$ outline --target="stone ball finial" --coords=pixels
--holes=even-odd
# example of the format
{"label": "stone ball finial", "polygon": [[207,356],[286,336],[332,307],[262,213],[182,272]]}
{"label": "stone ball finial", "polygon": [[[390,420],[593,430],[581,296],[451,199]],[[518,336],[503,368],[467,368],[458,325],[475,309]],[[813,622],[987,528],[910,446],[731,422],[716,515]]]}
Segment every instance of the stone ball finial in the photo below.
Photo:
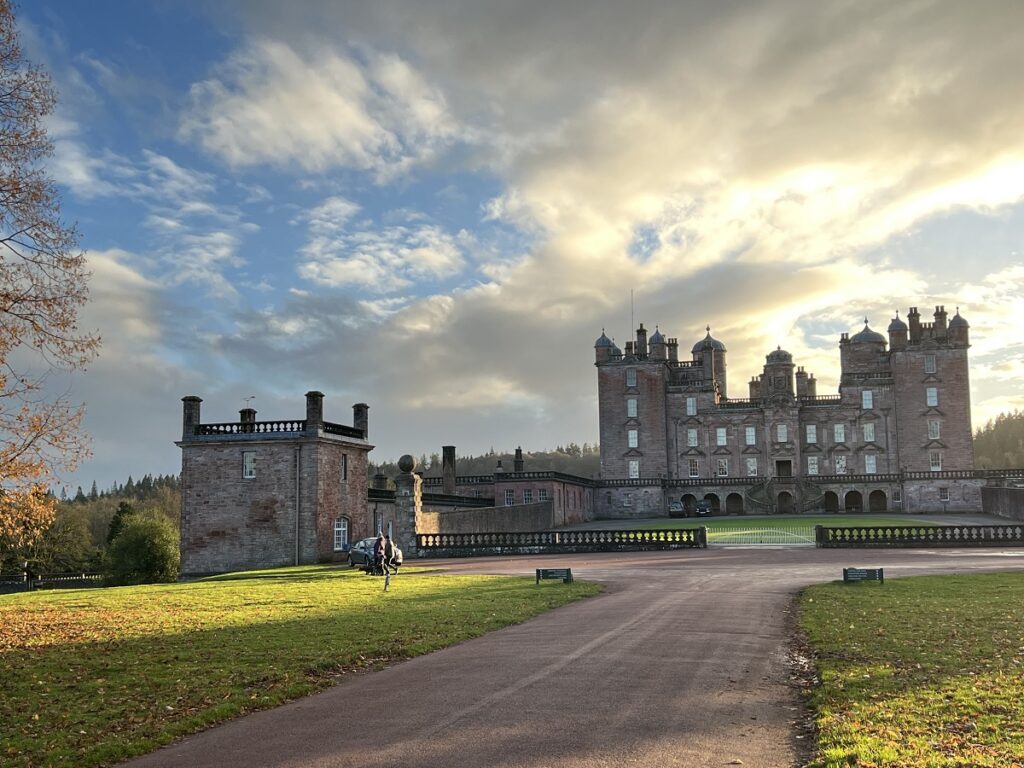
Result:
{"label": "stone ball finial", "polygon": [[398,461],[398,467],[400,471],[407,474],[412,472],[416,466],[416,459],[412,456],[407,454],[400,457]]}

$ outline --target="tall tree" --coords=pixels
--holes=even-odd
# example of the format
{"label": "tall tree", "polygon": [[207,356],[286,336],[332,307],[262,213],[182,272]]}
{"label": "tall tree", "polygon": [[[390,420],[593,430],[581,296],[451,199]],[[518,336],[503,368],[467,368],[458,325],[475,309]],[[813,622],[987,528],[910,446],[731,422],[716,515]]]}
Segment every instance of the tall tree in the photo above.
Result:
{"label": "tall tree", "polygon": [[52,371],[81,369],[96,356],[100,338],[77,328],[78,311],[87,299],[87,272],[83,253],[77,249],[77,231],[61,219],[58,191],[42,165],[53,150],[42,121],[55,105],[55,91],[47,74],[22,56],[11,0],[0,0],[0,551],[27,546],[52,523],[56,501],[42,490],[63,471],[71,471],[89,451],[79,427],[84,410],[71,404],[64,396],[46,397],[43,386]]}

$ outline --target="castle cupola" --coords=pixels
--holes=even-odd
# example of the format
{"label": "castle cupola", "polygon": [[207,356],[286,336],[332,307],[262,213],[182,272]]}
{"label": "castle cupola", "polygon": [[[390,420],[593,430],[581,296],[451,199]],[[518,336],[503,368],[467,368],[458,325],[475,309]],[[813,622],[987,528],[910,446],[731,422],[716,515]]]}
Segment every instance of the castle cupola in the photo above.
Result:
{"label": "castle cupola", "polygon": [[707,349],[712,349],[717,352],[726,352],[727,350],[722,342],[712,337],[710,333],[710,326],[706,326],[707,333],[704,339],[696,343],[692,349],[692,353],[696,355]]}
{"label": "castle cupola", "polygon": [[710,333],[710,326],[706,326],[706,335],[704,339],[695,344],[692,350],[693,360],[703,365],[705,382],[714,382],[721,397],[727,397],[726,348],[722,342],[712,337]]}
{"label": "castle cupola", "polygon": [[965,345],[969,343],[969,323],[959,312],[959,307],[957,307],[955,316],[949,320],[948,329],[948,333],[950,341]]}
{"label": "castle cupola", "polygon": [[888,327],[889,341],[890,347],[895,351],[902,350],[906,348],[908,340],[908,326],[900,319],[898,311]]}
{"label": "castle cupola", "polygon": [[849,338],[850,343],[857,344],[881,344],[884,346],[886,342],[885,337],[869,328],[867,317],[864,321],[864,327],[861,331]]}
{"label": "castle cupola", "polygon": [[614,347],[613,343],[605,334],[604,329],[602,329],[602,334],[596,341],[594,345],[596,362],[599,363],[606,362],[611,358]]}
{"label": "castle cupola", "polygon": [[664,360],[667,358],[666,347],[666,340],[656,325],[656,329],[649,339],[649,354],[651,359],[656,360]]}

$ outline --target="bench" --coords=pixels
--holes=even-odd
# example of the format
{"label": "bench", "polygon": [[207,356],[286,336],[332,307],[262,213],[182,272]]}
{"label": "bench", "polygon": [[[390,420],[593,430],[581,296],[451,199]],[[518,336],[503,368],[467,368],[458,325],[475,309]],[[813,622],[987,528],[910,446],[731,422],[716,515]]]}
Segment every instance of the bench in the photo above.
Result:
{"label": "bench", "polygon": [[536,571],[536,583],[539,584],[542,579],[560,579],[565,583],[573,583],[573,578],[570,568],[547,569],[542,569],[538,568]]}
{"label": "bench", "polygon": [[865,581],[877,581],[881,584],[884,583],[884,569],[880,568],[874,569],[852,568],[843,568],[843,579],[844,583],[857,583]]}

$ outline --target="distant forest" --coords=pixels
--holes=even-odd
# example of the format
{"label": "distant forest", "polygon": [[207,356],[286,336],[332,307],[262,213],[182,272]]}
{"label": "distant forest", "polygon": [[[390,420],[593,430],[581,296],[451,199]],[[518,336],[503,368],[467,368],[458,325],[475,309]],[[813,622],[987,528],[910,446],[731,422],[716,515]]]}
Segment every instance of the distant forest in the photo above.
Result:
{"label": "distant forest", "polygon": [[[598,445],[570,443],[564,446],[558,446],[552,451],[523,452],[524,466],[525,471],[556,471],[589,478],[597,476],[600,466],[599,449]],[[479,456],[456,455],[456,471],[459,476],[484,475],[493,474],[500,460],[503,471],[513,472],[514,451],[498,453],[493,449]],[[425,477],[440,477],[442,473],[442,457],[436,452],[429,455],[421,455],[417,460],[417,471],[422,471]],[[397,459],[376,464],[371,462],[369,470],[371,477],[378,472],[391,478],[398,474]]]}
{"label": "distant forest", "polygon": [[1024,467],[1024,413],[1017,411],[1011,413],[1004,413],[989,421],[984,427],[977,430],[974,436],[975,466],[979,469],[1000,469],[1011,468],[1015,469]]}

